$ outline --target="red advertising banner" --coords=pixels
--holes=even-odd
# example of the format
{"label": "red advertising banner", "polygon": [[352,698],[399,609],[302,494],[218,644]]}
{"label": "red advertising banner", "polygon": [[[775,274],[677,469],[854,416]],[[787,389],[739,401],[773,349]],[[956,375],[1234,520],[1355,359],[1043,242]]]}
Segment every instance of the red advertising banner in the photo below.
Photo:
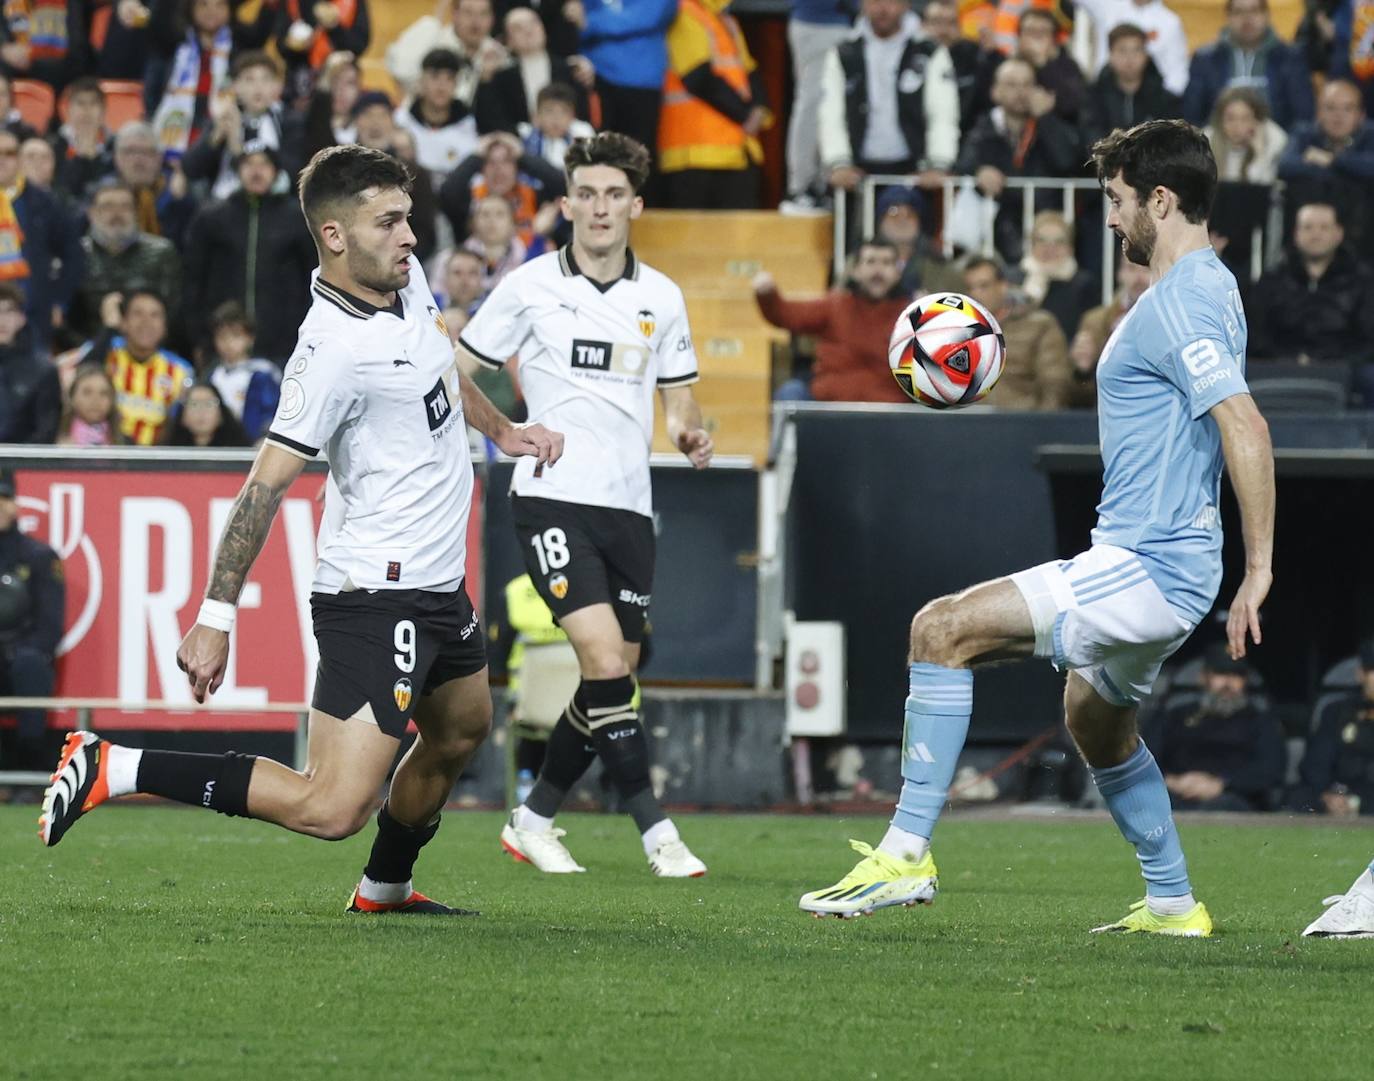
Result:
{"label": "red advertising banner", "polygon": [[[199,714],[175,657],[180,640],[195,619],[207,582],[214,550],[247,470],[227,462],[222,469],[186,471],[176,467],[99,469],[31,468],[18,461],[16,471],[21,530],[49,544],[62,559],[67,588],[65,633],[58,650],[57,697],[114,698],[131,704],[159,700],[183,703]],[[312,631],[309,601],[325,474],[303,474],[284,499],[264,547],[242,591],[225,681],[211,702],[238,707],[310,702],[318,656]],[[185,727],[215,723],[214,716],[100,711],[93,720],[108,727]],[[240,729],[291,730],[297,721],[290,713],[235,713],[229,726]],[[467,581],[475,603],[480,603],[480,510],[469,524]]]}

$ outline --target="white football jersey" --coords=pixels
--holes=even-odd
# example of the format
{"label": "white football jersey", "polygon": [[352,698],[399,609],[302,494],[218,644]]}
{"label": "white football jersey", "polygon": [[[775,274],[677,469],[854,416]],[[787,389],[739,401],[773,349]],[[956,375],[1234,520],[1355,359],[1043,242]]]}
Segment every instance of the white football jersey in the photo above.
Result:
{"label": "white football jersey", "polygon": [[630,250],[622,277],[610,283],[596,283],[582,275],[569,247],[534,259],[507,274],[463,330],[459,342],[486,365],[498,368],[518,353],[519,377],[531,419],[566,435],[561,461],[536,473],[534,459],[520,458],[513,471],[512,488],[515,494],[652,514],[649,461],[653,431],[655,389],[695,384],[699,373],[682,292],[667,276],[639,262]]}
{"label": "white football jersey", "polygon": [[379,309],[312,275],[313,303],[301,327],[295,352],[286,364],[279,407],[266,438],[272,444],[308,459],[325,450],[333,482],[328,488],[313,591],[332,594],[353,589],[417,589],[448,593],[461,588],[465,568],[467,523],[472,497],[473,477],[453,346],[418,259],[410,258],[410,279],[392,308]]}

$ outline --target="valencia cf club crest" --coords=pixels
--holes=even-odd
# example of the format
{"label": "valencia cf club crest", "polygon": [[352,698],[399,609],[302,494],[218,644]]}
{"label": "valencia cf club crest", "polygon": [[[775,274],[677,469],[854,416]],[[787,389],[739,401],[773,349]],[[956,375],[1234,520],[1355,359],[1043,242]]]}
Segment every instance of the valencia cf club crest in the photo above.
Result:
{"label": "valencia cf club crest", "polygon": [[403,713],[407,711],[412,701],[413,694],[411,681],[407,678],[401,677],[393,684],[393,697],[399,711]]}
{"label": "valencia cf club crest", "polygon": [[651,338],[656,328],[656,320],[653,312],[647,309],[640,309],[637,314],[638,327],[645,338]]}
{"label": "valencia cf club crest", "polygon": [[562,600],[567,596],[569,588],[569,581],[565,575],[558,573],[550,577],[549,582],[549,587],[550,591],[556,599]]}
{"label": "valencia cf club crest", "polygon": [[445,321],[442,315],[436,307],[429,305],[427,307],[430,314],[432,314],[436,328],[447,339],[450,337],[449,330]]}

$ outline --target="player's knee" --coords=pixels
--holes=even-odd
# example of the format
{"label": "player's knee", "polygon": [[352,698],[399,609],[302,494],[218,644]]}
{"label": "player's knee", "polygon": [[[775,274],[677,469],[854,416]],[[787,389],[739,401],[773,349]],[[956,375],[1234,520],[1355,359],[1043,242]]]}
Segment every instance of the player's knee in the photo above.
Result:
{"label": "player's knee", "polygon": [[913,618],[910,636],[910,659],[914,662],[936,664],[948,667],[958,667],[966,664],[963,647],[964,643],[954,597],[942,597],[928,603]]}
{"label": "player's knee", "polygon": [[597,680],[606,680],[617,679],[630,675],[630,669],[622,652],[618,646],[588,651],[582,660],[581,673],[584,679]]}
{"label": "player's knee", "polygon": [[442,762],[465,762],[488,736],[492,726],[492,715],[489,707],[480,711],[475,710],[456,719],[439,732],[431,732],[421,737],[426,749]]}
{"label": "player's knee", "polygon": [[370,819],[372,811],[372,800],[324,793],[313,793],[305,799],[299,810],[301,831],[323,840],[341,840],[349,838],[362,830]]}

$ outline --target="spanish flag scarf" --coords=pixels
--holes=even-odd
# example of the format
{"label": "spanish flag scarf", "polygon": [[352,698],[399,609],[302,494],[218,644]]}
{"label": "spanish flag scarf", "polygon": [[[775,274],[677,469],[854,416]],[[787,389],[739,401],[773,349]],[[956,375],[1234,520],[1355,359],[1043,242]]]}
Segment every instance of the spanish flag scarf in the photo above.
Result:
{"label": "spanish flag scarf", "polygon": [[22,250],[24,235],[12,203],[23,193],[25,182],[24,177],[19,177],[12,188],[0,188],[0,281],[25,281],[32,275]]}

